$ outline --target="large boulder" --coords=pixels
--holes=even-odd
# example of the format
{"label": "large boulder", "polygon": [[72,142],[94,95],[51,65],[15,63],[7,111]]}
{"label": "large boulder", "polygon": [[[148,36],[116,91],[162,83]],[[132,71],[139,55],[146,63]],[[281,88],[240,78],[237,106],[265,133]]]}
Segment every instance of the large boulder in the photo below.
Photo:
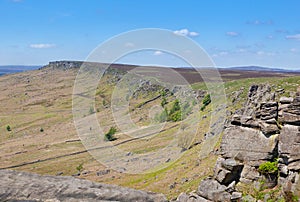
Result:
{"label": "large boulder", "polygon": [[85,202],[108,201],[136,201],[145,202],[143,201],[156,202],[167,201],[163,195],[116,186],[97,183],[72,177],[56,176],[43,176],[35,174],[8,170],[0,170],[0,177],[1,181],[0,186],[0,201],[53,201],[58,202],[62,201],[71,202]]}
{"label": "large boulder", "polygon": [[221,144],[221,153],[224,158],[230,158],[239,160],[248,164],[252,166],[259,166],[260,163],[268,160],[272,160],[275,154],[274,153],[277,143],[277,134],[269,137],[264,136],[261,131],[255,129],[238,126],[232,126],[225,129],[223,137]]}
{"label": "large boulder", "polygon": [[241,172],[243,168],[243,164],[240,163],[233,159],[228,159],[218,158],[214,171],[214,178],[220,183],[227,186],[233,182],[238,182],[240,177]]}
{"label": "large boulder", "polygon": [[300,171],[300,126],[288,125],[283,126],[283,127],[279,136],[279,145],[278,145],[281,162],[282,163],[288,166],[288,169],[291,170]]}
{"label": "large boulder", "polygon": [[281,122],[289,124],[294,125],[300,126],[300,96],[297,96],[293,101],[292,103],[282,110],[281,115],[282,113]]}
{"label": "large boulder", "polygon": [[198,195],[199,195],[204,198],[215,202],[225,202],[230,201],[232,195],[227,192],[226,191],[227,187],[221,184],[215,180],[211,179],[206,179],[202,181],[201,182],[198,188]]}

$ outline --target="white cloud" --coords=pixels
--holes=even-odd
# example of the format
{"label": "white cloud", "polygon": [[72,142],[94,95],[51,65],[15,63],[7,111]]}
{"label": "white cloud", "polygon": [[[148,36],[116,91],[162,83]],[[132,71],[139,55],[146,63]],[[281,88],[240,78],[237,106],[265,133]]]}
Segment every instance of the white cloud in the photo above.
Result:
{"label": "white cloud", "polygon": [[198,36],[200,34],[196,32],[190,32],[189,35],[192,36]]}
{"label": "white cloud", "polygon": [[158,50],[153,53],[153,54],[157,56],[160,55],[164,54],[162,53],[164,52]]}
{"label": "white cloud", "polygon": [[290,52],[294,53],[298,52],[298,49],[294,48],[292,48],[291,47]]}
{"label": "white cloud", "polygon": [[134,47],[135,46],[134,43],[128,42],[125,44],[125,47]]}
{"label": "white cloud", "polygon": [[259,25],[273,25],[273,21],[271,20],[265,21],[259,20],[255,20],[253,21],[249,21],[245,22],[248,24]]}
{"label": "white cloud", "polygon": [[199,35],[199,33],[195,32],[191,32],[187,29],[180,29],[182,30],[178,30],[174,31],[174,34],[182,36],[189,36],[194,37]]}
{"label": "white cloud", "polygon": [[225,56],[229,54],[227,51],[223,51],[218,54],[221,56]]}
{"label": "white cloud", "polygon": [[238,34],[240,33],[230,31],[230,32],[225,33],[229,36],[235,37],[240,35]]}
{"label": "white cloud", "polygon": [[266,53],[263,51],[257,51],[256,54],[259,55],[264,55]]}
{"label": "white cloud", "polygon": [[56,46],[55,44],[30,44],[30,48],[41,49],[43,49],[52,48]]}
{"label": "white cloud", "polygon": [[300,41],[300,34],[295,34],[297,35],[290,35],[286,36],[286,39],[295,40]]}

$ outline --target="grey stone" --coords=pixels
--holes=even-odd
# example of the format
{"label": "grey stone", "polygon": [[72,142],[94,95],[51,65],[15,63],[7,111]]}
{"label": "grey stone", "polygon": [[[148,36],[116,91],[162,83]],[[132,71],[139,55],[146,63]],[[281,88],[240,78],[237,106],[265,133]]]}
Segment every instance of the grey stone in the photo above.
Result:
{"label": "grey stone", "polygon": [[261,130],[264,135],[269,135],[278,134],[280,131],[277,125],[273,124],[269,124],[265,122],[260,122],[259,125]]}
{"label": "grey stone", "polygon": [[242,126],[246,127],[257,128],[259,127],[259,123],[255,120],[254,121],[253,117],[249,116],[242,116],[241,121]]}
{"label": "grey stone", "polygon": [[293,102],[293,98],[291,97],[281,97],[279,102],[282,104],[289,104]]}
{"label": "grey stone", "polygon": [[260,131],[255,129],[238,126],[231,126],[233,127],[226,128],[224,132],[223,138],[221,144],[221,153],[223,157],[228,158],[237,159],[241,161],[246,161],[250,165],[255,166],[259,166],[261,162],[267,160],[271,160],[273,157],[274,148],[276,147],[277,140],[273,137],[267,137],[260,132]]}
{"label": "grey stone", "polygon": [[222,185],[218,182],[212,179],[206,179],[202,181],[201,182],[198,188],[198,195],[206,199],[214,201],[230,201],[230,199],[231,195],[229,193],[224,190],[226,190],[226,186]]}
{"label": "grey stone", "polygon": [[245,164],[243,169],[241,173],[241,176],[240,181],[244,183],[250,183],[254,181],[257,181],[259,179],[260,175],[256,168],[248,165],[246,164]]}
{"label": "grey stone", "polygon": [[35,174],[8,170],[0,170],[0,177],[1,181],[0,186],[0,201],[32,201],[64,201],[85,202],[108,201],[137,201],[141,202],[148,201],[156,202],[167,201],[165,197],[161,194],[157,194],[148,192],[131,189],[118,186],[91,182],[91,181],[64,176],[43,176]]}
{"label": "grey stone", "polygon": [[238,192],[233,192],[231,196],[231,200],[237,200],[242,198],[242,193]]}
{"label": "grey stone", "polygon": [[279,150],[280,158],[285,159],[285,160],[288,165],[288,169],[291,170],[300,170],[300,126],[286,125],[284,126],[283,126],[282,130],[279,136],[279,144],[278,146]]}

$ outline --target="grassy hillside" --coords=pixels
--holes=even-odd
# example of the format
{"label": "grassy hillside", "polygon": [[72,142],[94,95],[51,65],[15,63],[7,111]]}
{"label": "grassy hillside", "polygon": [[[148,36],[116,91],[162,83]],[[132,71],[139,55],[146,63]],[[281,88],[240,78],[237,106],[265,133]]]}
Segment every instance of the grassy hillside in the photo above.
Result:
{"label": "grassy hillside", "polygon": [[[217,134],[210,138],[204,138],[209,132],[210,121],[216,119],[214,103],[209,104],[203,111],[199,110],[203,104],[201,98],[194,104],[190,103],[190,111],[186,114],[186,119],[194,123],[196,134],[192,140],[186,140],[190,133],[180,121],[168,121],[160,132],[148,139],[138,138],[134,139],[127,134],[140,133],[146,133],[150,123],[159,123],[158,116],[161,112],[159,107],[153,114],[149,113],[157,106],[161,106],[163,101],[167,101],[163,106],[170,111],[176,100],[175,95],[169,92],[162,96],[163,87],[150,85],[151,89],[142,85],[137,92],[130,97],[130,117],[140,129],[123,134],[114,121],[114,117],[110,105],[115,86],[119,80],[120,73],[116,74],[112,73],[106,74],[99,84],[96,93],[96,106],[88,113],[87,117],[96,115],[105,134],[112,126],[117,128],[116,139],[113,144],[129,153],[138,154],[144,154],[148,152],[157,151],[169,144],[174,138],[178,131],[183,139],[192,143],[191,147],[184,148],[180,159],[165,160],[160,167],[156,167],[145,174],[128,174],[115,171],[105,167],[93,158],[82,145],[73,122],[72,113],[72,95],[74,82],[78,69],[63,70],[46,68],[45,69],[4,76],[0,77],[0,157],[1,163],[0,167],[51,175],[73,175],[81,172],[80,178],[90,179],[94,181],[120,185],[145,190],[164,193],[170,198],[174,198],[181,192],[188,192],[196,189],[201,179],[211,174],[216,160],[221,134]],[[227,97],[227,110],[232,112],[242,107],[250,85],[260,83],[271,83],[275,92],[284,89],[283,95],[289,96],[300,84],[300,77],[288,75],[284,77],[250,78],[235,80],[229,79],[224,84]],[[193,84],[193,90],[205,90],[206,86],[202,82]],[[6,130],[9,125],[11,130]],[[178,143],[178,147],[184,147]],[[229,112],[225,115],[230,116]]]}

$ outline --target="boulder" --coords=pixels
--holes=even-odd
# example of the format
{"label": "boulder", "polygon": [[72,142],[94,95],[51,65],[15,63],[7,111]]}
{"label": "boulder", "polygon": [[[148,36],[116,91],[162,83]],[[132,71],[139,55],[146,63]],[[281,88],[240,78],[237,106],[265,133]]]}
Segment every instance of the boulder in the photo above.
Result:
{"label": "boulder", "polygon": [[224,158],[238,159],[239,160],[253,166],[259,166],[260,163],[266,160],[271,160],[274,155],[274,150],[276,146],[277,142],[276,136],[267,137],[260,132],[260,131],[255,129],[238,126],[231,126],[233,127],[226,128],[224,132],[223,138],[221,144],[221,153]]}
{"label": "boulder", "polygon": [[214,171],[215,174],[214,177],[217,181],[223,185],[229,186],[232,182],[236,182],[239,181],[240,175],[243,168],[243,164],[239,163],[233,159],[228,159],[218,158]]}
{"label": "boulder", "polygon": [[232,201],[237,201],[241,199],[242,197],[242,193],[238,192],[233,192],[231,198]]}
{"label": "boulder", "polygon": [[289,104],[293,102],[293,98],[291,97],[281,97],[279,102],[282,104]]}
{"label": "boulder", "polygon": [[77,202],[116,201],[138,201],[142,202],[147,201],[156,202],[167,201],[163,195],[121,187],[119,186],[96,183],[87,180],[79,179],[73,177],[61,176],[43,176],[35,174],[8,170],[0,170],[0,177],[1,181],[0,186],[0,201],[71,201]]}
{"label": "boulder", "polygon": [[260,176],[260,174],[255,167],[250,166],[246,164],[243,169],[241,173],[240,183],[241,182],[247,184],[252,182],[254,181],[258,181],[258,180]]}
{"label": "boulder", "polygon": [[241,125],[245,127],[256,128],[260,127],[259,126],[259,123],[255,120],[254,120],[252,116],[242,116],[241,119]]}
{"label": "boulder", "polygon": [[300,96],[297,96],[289,106],[283,109],[281,115],[282,113],[281,122],[289,124],[294,125],[300,126]]}
{"label": "boulder", "polygon": [[300,126],[288,125],[284,125],[286,126],[283,126],[282,130],[279,136],[279,145],[278,145],[280,157],[281,158],[286,162],[283,163],[287,164],[289,170],[295,170],[300,171]]}
{"label": "boulder", "polygon": [[217,202],[223,202],[230,201],[231,196],[228,192],[224,191],[226,190],[226,186],[222,185],[218,182],[216,180],[210,179],[206,179],[202,181],[201,182],[198,188],[198,195],[206,199]]}
{"label": "boulder", "polygon": [[269,124],[265,122],[262,122],[262,120],[259,124],[261,130],[263,134],[268,136],[269,135],[278,134],[280,131],[277,125],[278,124]]}

